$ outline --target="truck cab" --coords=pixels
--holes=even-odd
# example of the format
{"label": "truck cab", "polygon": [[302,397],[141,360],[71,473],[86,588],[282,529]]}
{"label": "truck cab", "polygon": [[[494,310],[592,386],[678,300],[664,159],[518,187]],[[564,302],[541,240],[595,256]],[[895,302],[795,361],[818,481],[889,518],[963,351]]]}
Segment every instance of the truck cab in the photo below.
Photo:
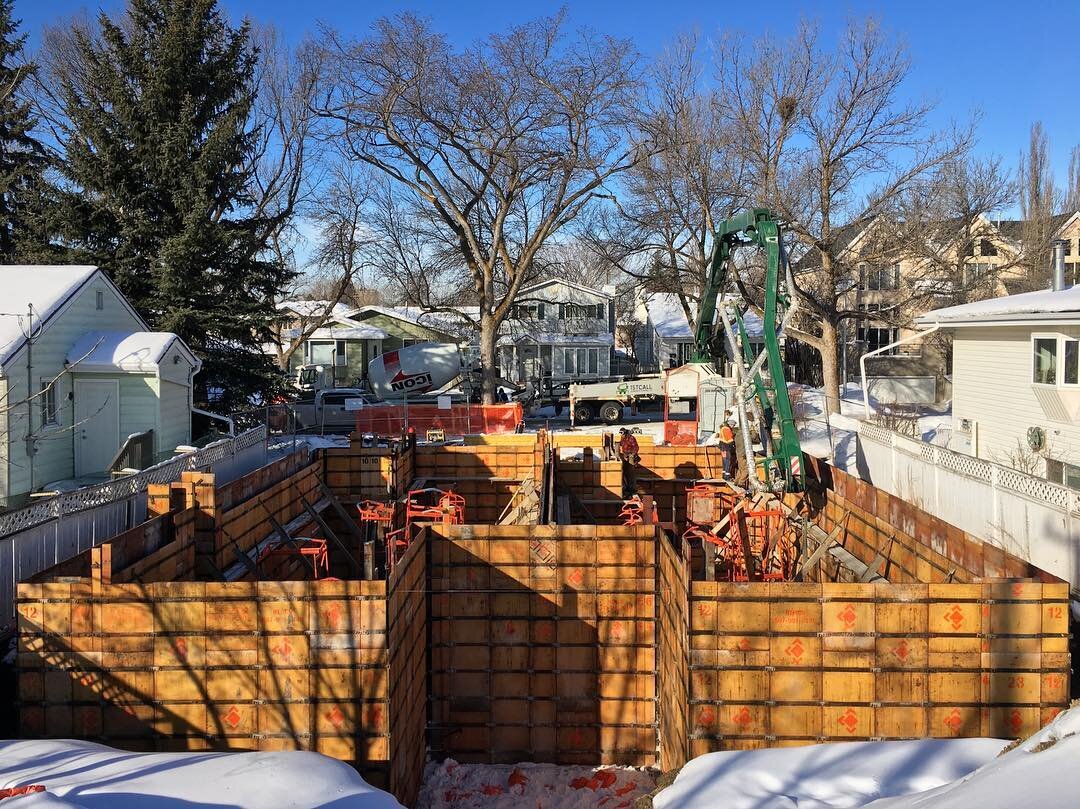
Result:
{"label": "truck cab", "polygon": [[309,397],[296,401],[291,406],[294,414],[297,431],[320,432],[335,432],[350,431],[356,427],[356,411],[376,401],[369,392],[359,388],[328,388],[313,392]]}
{"label": "truck cab", "polygon": [[312,394],[316,391],[334,387],[334,367],[320,364],[307,364],[299,367],[294,382],[297,389],[304,393]]}

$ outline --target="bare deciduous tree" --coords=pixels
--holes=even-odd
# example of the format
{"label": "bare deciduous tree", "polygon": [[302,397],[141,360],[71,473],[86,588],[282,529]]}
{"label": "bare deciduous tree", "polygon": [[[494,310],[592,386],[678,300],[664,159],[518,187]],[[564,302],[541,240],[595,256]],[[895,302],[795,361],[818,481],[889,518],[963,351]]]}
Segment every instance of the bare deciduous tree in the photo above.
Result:
{"label": "bare deciduous tree", "polygon": [[1054,183],[1049,154],[1049,141],[1041,121],[1037,121],[1031,125],[1028,149],[1020,154],[1018,169],[1019,204],[1023,220],[1022,238],[1029,289],[1046,288],[1050,278],[1051,246],[1055,229],[1055,212],[1063,200]]}
{"label": "bare deciduous tree", "polygon": [[337,138],[351,157],[375,167],[391,180],[400,210],[424,260],[452,245],[462,283],[449,285],[454,292],[467,288],[469,302],[478,307],[484,402],[493,403],[497,376],[495,349],[498,331],[522,285],[530,277],[539,254],[552,237],[602,198],[611,197],[610,183],[649,153],[636,131],[635,107],[642,91],[637,54],[628,42],[584,32],[575,37],[564,36],[562,16],[541,19],[492,36],[458,53],[424,21],[408,14],[378,21],[368,39],[348,42],[329,30],[319,51],[321,87],[318,109],[330,137]]}
{"label": "bare deciduous tree", "polygon": [[1080,210],[1080,145],[1076,145],[1071,149],[1068,173],[1066,208],[1067,212],[1074,212]]}
{"label": "bare deciduous tree", "polygon": [[914,183],[963,152],[970,138],[969,132],[930,133],[927,122],[931,104],[904,102],[902,88],[910,67],[904,47],[890,39],[873,20],[849,23],[835,50],[821,47],[815,27],[804,24],[790,41],[780,42],[768,37],[750,43],[738,38],[723,43],[717,76],[731,139],[742,149],[754,196],[784,220],[789,234],[811,249],[815,259],[813,272],[796,275],[796,294],[801,306],[800,329],[788,330],[821,353],[827,404],[831,412],[839,411],[839,331],[844,321],[865,319],[867,314],[852,306],[850,292],[858,282],[858,264],[866,261],[848,253],[848,227],[877,220]]}
{"label": "bare deciduous tree", "polygon": [[[1022,255],[1002,256],[998,248],[996,233],[987,225],[989,216],[1009,206],[1015,198],[1015,186],[999,157],[953,159],[943,164],[924,182],[913,184],[897,201],[894,222],[897,255],[912,259],[916,266],[912,303],[924,305],[932,300],[937,305],[956,305],[997,294],[1000,276],[1021,264]],[[984,251],[995,259],[978,265],[993,264],[993,271],[975,272],[970,258],[982,255]]]}
{"label": "bare deciduous tree", "polygon": [[337,306],[355,295],[357,285],[364,286],[363,268],[372,261],[368,254],[374,239],[364,221],[371,197],[371,179],[364,170],[346,163],[334,166],[317,203],[308,206],[310,221],[319,231],[311,260],[313,272],[304,278],[294,293],[308,297],[310,303],[297,321],[283,318],[273,324],[273,330],[277,364],[280,369],[287,370],[293,355],[315,332],[331,320]]}
{"label": "bare deciduous tree", "polygon": [[654,71],[656,87],[647,114],[662,150],[638,164],[625,180],[625,188],[619,196],[617,212],[605,211],[585,228],[591,246],[637,281],[645,293],[675,293],[692,328],[696,324],[699,300],[710,255],[712,233],[719,221],[747,204],[741,154],[733,148],[719,108],[724,101],[703,83],[703,67],[697,35],[685,34],[678,37],[659,58]]}

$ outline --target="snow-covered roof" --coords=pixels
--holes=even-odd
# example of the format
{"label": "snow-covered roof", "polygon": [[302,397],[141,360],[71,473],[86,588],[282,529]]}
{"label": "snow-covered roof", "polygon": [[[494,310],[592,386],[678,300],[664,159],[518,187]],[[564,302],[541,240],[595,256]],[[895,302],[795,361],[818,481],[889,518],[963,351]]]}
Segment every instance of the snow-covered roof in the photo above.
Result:
{"label": "snow-covered roof", "polygon": [[331,305],[329,301],[321,300],[287,300],[278,303],[276,308],[280,311],[290,311],[304,318],[321,316],[327,314],[333,317],[345,317],[355,311],[355,307],[339,302]]}
{"label": "snow-covered roof", "polygon": [[29,327],[28,310],[33,307],[33,326],[35,331],[58,311],[97,271],[97,267],[86,265],[0,265],[0,367],[25,343]]}
{"label": "snow-covered roof", "polygon": [[[388,337],[387,331],[371,326],[359,325],[351,326],[333,325],[321,327],[313,331],[306,339],[313,340],[381,340]],[[288,329],[283,332],[283,336],[289,339],[294,339],[301,333],[301,329]]]}
{"label": "snow-covered roof", "polygon": [[690,339],[694,336],[685,313],[680,303],[678,295],[674,293],[653,293],[645,302],[650,322],[657,336],[666,339]]}
{"label": "snow-covered roof", "polygon": [[609,333],[594,335],[576,335],[561,333],[531,333],[508,337],[504,337],[499,343],[506,344],[517,343],[551,345],[580,346],[610,346],[614,344],[614,336]]}
{"label": "snow-covered roof", "polygon": [[[694,336],[676,293],[654,293],[644,303],[657,337],[667,340],[693,340]],[[755,311],[746,308],[742,315],[743,322],[748,338],[758,340],[764,337],[763,318]]]}
{"label": "snow-covered roof", "polygon": [[524,296],[531,292],[535,291],[554,284],[561,284],[581,292],[610,299],[614,297],[614,289],[608,285],[602,289],[597,289],[575,282],[560,278],[553,278],[520,288],[518,292],[518,297]]}
{"label": "snow-covered roof", "polygon": [[159,364],[174,343],[181,347],[183,355],[198,370],[202,365],[177,335],[167,332],[108,332],[92,331],[80,336],[66,353],[66,363],[81,371],[118,371],[155,373]]}
{"label": "snow-covered roof", "polygon": [[366,313],[380,314],[406,322],[454,335],[471,326],[465,319],[467,317],[476,320],[479,316],[479,307],[475,306],[454,307],[461,314],[460,318],[452,312],[430,312],[414,306],[406,306],[392,307],[376,305],[368,305],[352,312],[351,317],[360,318]]}
{"label": "snow-covered roof", "polygon": [[1023,325],[1034,322],[1053,321],[1080,321],[1080,284],[1060,290],[1043,290],[999,297],[930,311],[915,319],[918,324],[927,326],[939,324],[950,328],[991,324],[1000,325]]}

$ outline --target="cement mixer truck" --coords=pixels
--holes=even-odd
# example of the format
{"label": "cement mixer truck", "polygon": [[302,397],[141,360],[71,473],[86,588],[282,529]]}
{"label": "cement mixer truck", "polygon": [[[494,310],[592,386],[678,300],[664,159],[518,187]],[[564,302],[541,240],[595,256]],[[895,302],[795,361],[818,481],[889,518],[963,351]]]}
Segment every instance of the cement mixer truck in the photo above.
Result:
{"label": "cement mixer truck", "polygon": [[425,342],[386,352],[375,358],[368,365],[367,381],[373,394],[382,401],[393,401],[434,393],[448,386],[466,373],[460,352],[454,344]]}

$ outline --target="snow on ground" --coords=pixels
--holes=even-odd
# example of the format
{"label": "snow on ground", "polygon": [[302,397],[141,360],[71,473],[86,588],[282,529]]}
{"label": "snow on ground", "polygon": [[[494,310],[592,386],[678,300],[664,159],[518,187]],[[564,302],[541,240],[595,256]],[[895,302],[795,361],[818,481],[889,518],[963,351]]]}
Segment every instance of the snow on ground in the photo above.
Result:
{"label": "snow on ground", "polygon": [[[994,759],[1007,743],[992,739],[847,742],[800,747],[711,753],[695,758],[684,767],[671,785],[654,797],[654,809],[841,809],[864,806],[881,797],[907,796],[953,782]],[[892,809],[915,806],[910,796],[882,804]],[[981,803],[966,803],[959,806],[989,809]],[[1009,805],[1016,808],[1027,804],[1021,802]]]}
{"label": "snow on ground", "polygon": [[856,474],[858,420],[864,416],[861,387],[853,384],[846,385],[841,389],[840,413],[826,416],[825,395],[822,389],[791,383],[788,387],[795,402],[795,415],[803,451],[812,456],[829,460],[834,466]]}
{"label": "snow on ground", "polygon": [[1006,741],[991,739],[922,740],[877,742],[853,742],[780,749],[724,752],[703,755],[687,763],[672,785],[654,797],[654,809],[850,809],[1015,809],[1032,806],[1041,809],[1071,809],[1080,803],[1080,705],[1060,714],[1048,725],[1008,752]]}
{"label": "snow on ground", "polygon": [[1080,707],[1075,707],[1058,715],[1055,720],[1015,748],[986,764],[965,777],[915,796],[879,800],[867,805],[873,809],[1015,809],[1019,807],[1037,807],[1041,809],[1070,809],[1080,804],[1080,723]]}
{"label": "snow on ground", "polygon": [[0,741],[0,789],[41,783],[47,791],[8,800],[14,809],[180,809],[184,807],[263,809],[346,809],[403,809],[393,797],[368,785],[349,764],[312,752],[214,753],[132,753],[89,742],[65,740],[33,741]]}
{"label": "snow on ground", "polygon": [[638,797],[649,794],[655,787],[655,777],[651,772],[628,767],[613,767],[562,766],[543,764],[493,765],[463,764],[450,759],[439,763],[429,763],[416,809],[593,809],[598,806],[607,809],[630,809]]}

